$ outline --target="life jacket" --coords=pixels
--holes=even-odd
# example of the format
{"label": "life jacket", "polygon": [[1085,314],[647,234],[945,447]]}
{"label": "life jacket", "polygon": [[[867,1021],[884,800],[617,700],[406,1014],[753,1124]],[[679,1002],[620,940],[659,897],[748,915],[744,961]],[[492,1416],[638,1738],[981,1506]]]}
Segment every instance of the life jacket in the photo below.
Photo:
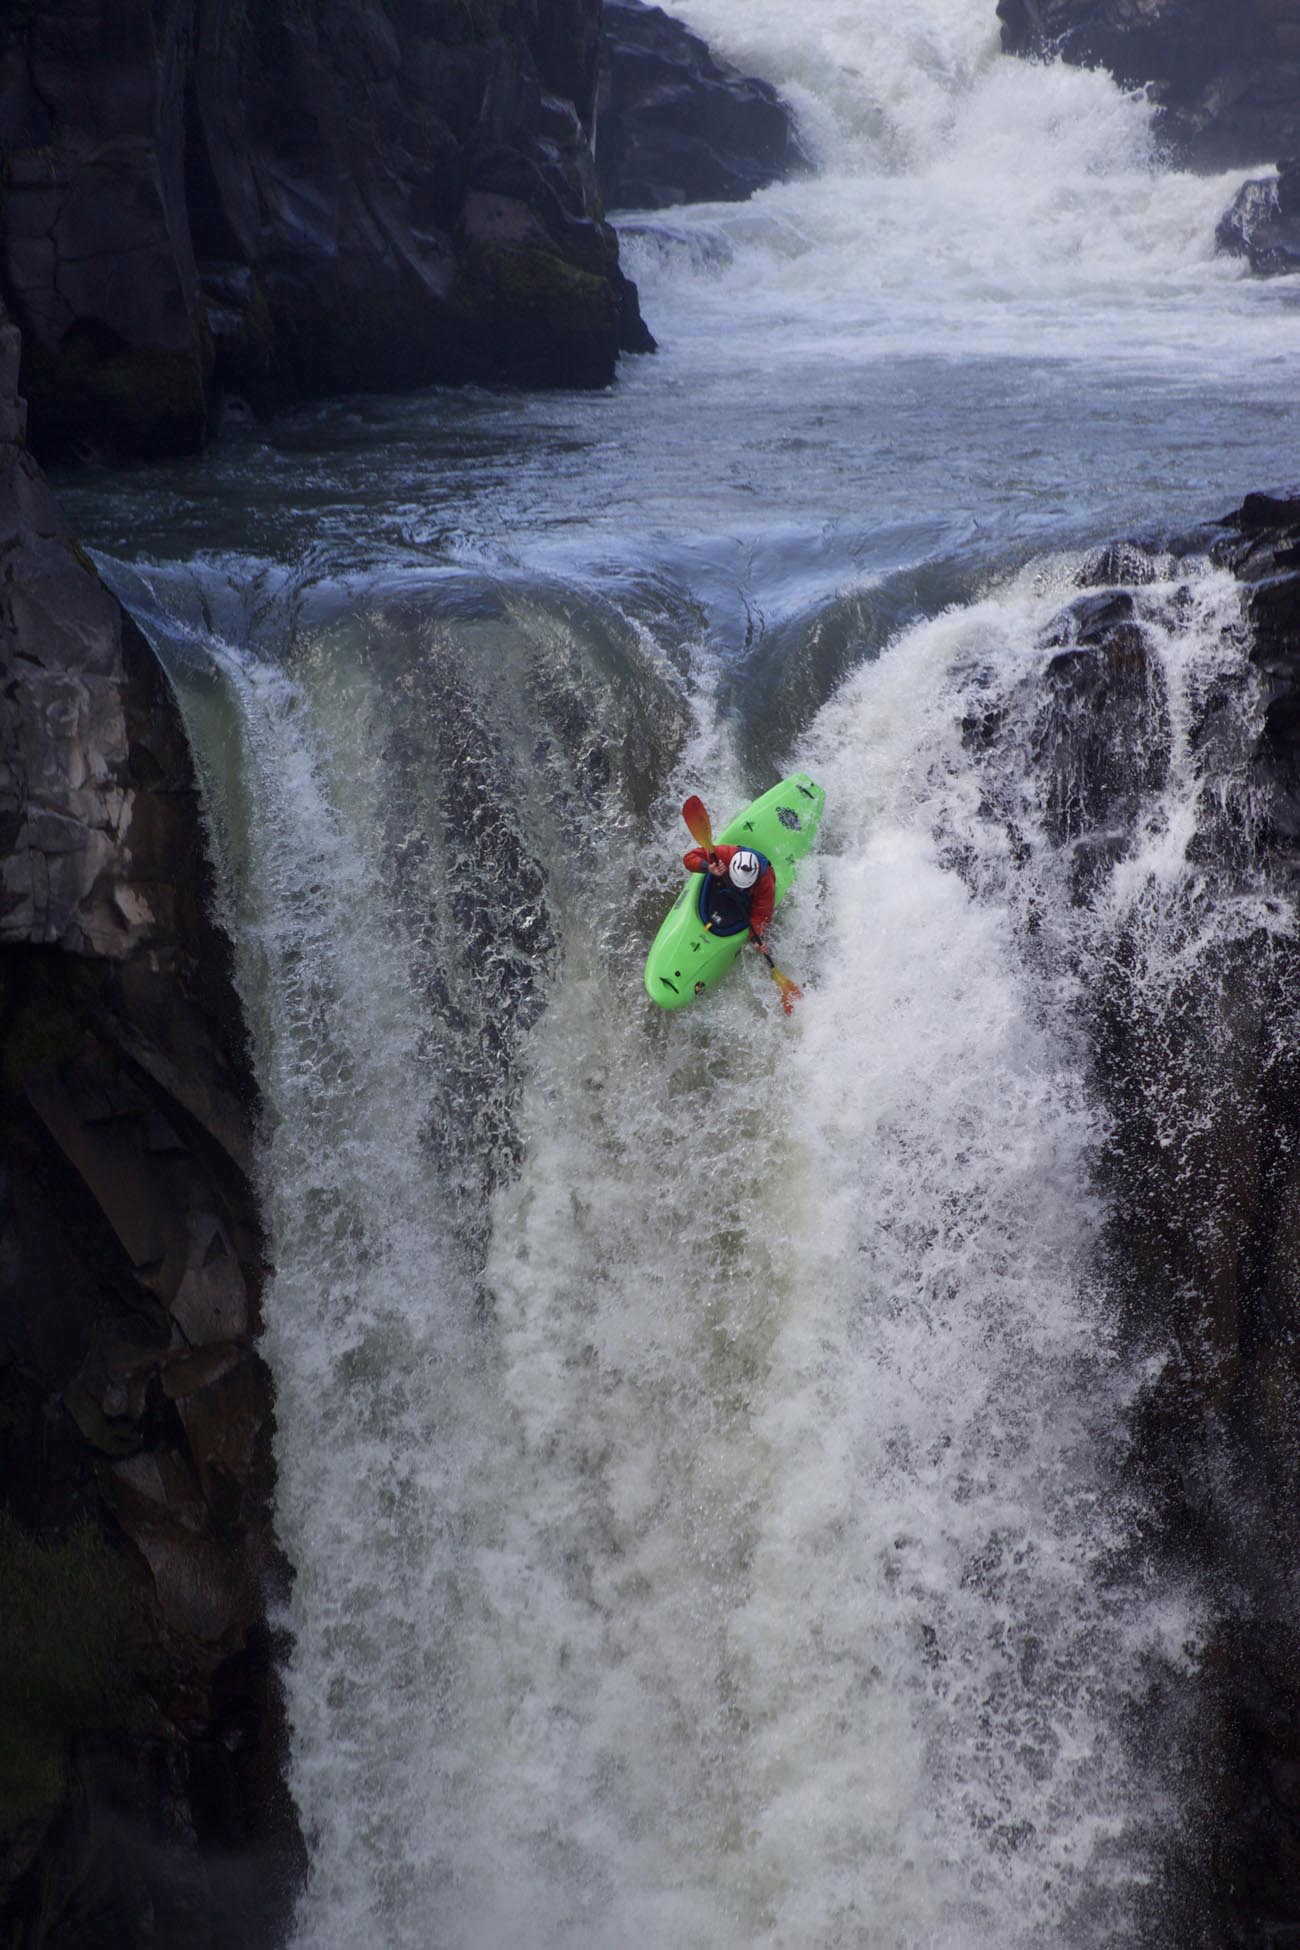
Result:
{"label": "life jacket", "polygon": [[698,909],[701,921],[717,936],[726,937],[748,929],[754,893],[772,864],[766,857],[751,848],[759,864],[759,872],[752,887],[748,889],[737,888],[729,877],[719,880],[705,872],[698,898]]}

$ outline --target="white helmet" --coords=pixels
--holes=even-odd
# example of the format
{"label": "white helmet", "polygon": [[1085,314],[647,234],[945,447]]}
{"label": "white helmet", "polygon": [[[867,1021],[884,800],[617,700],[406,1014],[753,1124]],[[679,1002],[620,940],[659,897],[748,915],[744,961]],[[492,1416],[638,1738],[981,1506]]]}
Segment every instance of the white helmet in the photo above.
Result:
{"label": "white helmet", "polygon": [[747,849],[740,849],[733,856],[729,865],[729,876],[733,885],[742,890],[747,890],[753,886],[759,875],[759,860],[755,853]]}

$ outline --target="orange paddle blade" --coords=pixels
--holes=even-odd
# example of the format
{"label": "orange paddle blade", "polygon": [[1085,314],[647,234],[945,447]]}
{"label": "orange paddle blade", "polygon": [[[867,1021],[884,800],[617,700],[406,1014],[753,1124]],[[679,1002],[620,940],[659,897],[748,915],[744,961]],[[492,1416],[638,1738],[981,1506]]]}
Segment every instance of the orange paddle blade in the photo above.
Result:
{"label": "orange paddle blade", "polygon": [[787,1015],[793,1013],[795,1001],[802,998],[803,992],[793,980],[772,966],[771,973],[780,991],[783,1010]]}
{"label": "orange paddle blade", "polygon": [[683,818],[693,838],[699,846],[711,851],[714,844],[709,816],[699,796],[692,795],[685,800],[682,809]]}

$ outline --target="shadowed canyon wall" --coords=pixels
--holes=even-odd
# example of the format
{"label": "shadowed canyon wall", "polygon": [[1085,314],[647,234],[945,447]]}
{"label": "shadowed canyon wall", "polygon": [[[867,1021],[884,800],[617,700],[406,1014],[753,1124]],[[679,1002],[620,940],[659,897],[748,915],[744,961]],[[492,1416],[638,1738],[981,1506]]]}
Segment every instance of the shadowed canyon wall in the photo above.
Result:
{"label": "shadowed canyon wall", "polygon": [[1003,24],[1003,47],[1009,52],[1060,56],[1080,66],[1102,66],[1124,85],[1147,86],[1161,109],[1160,130],[1181,160],[1212,169],[1269,162],[1294,155],[1300,147],[1300,20],[1289,0],[1143,0],[998,0],[997,13]]}
{"label": "shadowed canyon wall", "polygon": [[[1199,1950],[1290,1944],[1300,1923],[1300,1037],[1296,1028],[1300,962],[1293,921],[1300,836],[1300,494],[1252,495],[1231,515],[1186,538],[1130,541],[1098,549],[1080,572],[1081,595],[1050,626],[1051,659],[1036,707],[1030,763],[1043,774],[1050,832],[1068,865],[1074,906],[1107,974],[1084,989],[1079,1005],[1093,1093],[1109,1129],[1100,1172],[1109,1214],[1102,1268],[1130,1354],[1151,1373],[1133,1408],[1135,1482],[1146,1513],[1135,1554],[1177,1569],[1199,1595],[1204,1631],[1192,1683],[1154,1684],[1149,1720],[1133,1737],[1173,1755],[1181,1811],[1141,1940]],[[1118,923],[1109,919],[1108,875],[1136,844],[1143,798],[1159,792],[1171,764],[1172,712],[1150,632],[1192,627],[1190,588],[1208,561],[1242,583],[1241,609],[1229,617],[1222,675],[1195,700],[1185,736],[1201,772],[1196,839],[1176,909],[1148,922],[1140,903]],[[998,746],[1003,727],[971,721],[971,743]]]}
{"label": "shadowed canyon wall", "polygon": [[24,336],[23,381],[37,456],[158,454],[194,450],[231,394],[260,413],[296,399],[349,390],[394,390],[438,381],[597,386],[610,382],[619,350],[652,347],[601,207],[589,143],[600,40],[600,0],[472,0],[430,7],[405,0],[316,0],[249,7],[232,0],[43,0],[0,25],[0,138],[7,184],[0,290]]}
{"label": "shadowed canyon wall", "polygon": [[254,1346],[264,1257],[251,1172],[255,1105],[224,937],[215,928],[195,784],[180,720],[158,663],[78,548],[22,438],[17,331],[0,325],[0,835],[0,1583],[5,1595],[0,1620],[0,1907],[11,1944],[261,1944],[283,1912],[300,1863],[295,1819],[281,1782],[282,1723],[266,1604],[285,1574],[272,1541],[271,1383]]}

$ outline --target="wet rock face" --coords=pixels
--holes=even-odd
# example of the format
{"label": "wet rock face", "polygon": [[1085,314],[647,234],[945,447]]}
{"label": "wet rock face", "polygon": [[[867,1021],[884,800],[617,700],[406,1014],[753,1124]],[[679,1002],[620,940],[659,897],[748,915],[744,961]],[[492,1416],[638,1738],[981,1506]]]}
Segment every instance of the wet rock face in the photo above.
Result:
{"label": "wet rock face", "polygon": [[1232,570],[1245,585],[1252,638],[1251,659],[1265,680],[1265,722],[1255,765],[1267,798],[1267,837],[1272,857],[1292,878],[1300,876],[1300,494],[1252,494],[1225,524],[1213,545],[1214,557]]}
{"label": "wet rock face", "polygon": [[1259,276],[1286,275],[1300,271],[1300,162],[1281,162],[1277,178],[1252,179],[1244,183],[1217,227],[1216,242],[1221,252],[1248,257],[1252,273]]}
{"label": "wet rock face", "polygon": [[1287,0],[1237,0],[1230,7],[1217,0],[997,0],[1005,51],[1024,54],[1058,53],[1078,66],[1104,66],[1123,84],[1150,87],[1162,110],[1161,132],[1184,160],[1210,169],[1263,163],[1300,151],[1300,20]]}
{"label": "wet rock face", "polygon": [[0,287],[23,333],[33,444],[44,459],[91,448],[112,455],[193,451],[226,394],[239,394],[260,412],[303,396],[470,380],[547,385],[605,385],[620,350],[651,347],[601,208],[588,141],[599,39],[599,0],[476,0],[461,7],[413,8],[392,0],[276,0],[255,8],[230,0],[43,0],[0,29],[0,142],[9,185]]}
{"label": "wet rock face", "polygon": [[610,207],[652,209],[696,201],[737,201],[807,165],[790,112],[773,88],[712,57],[705,43],[660,8],[635,0],[605,0],[605,53],[600,82],[596,164],[602,195]]}
{"label": "wet rock face", "polygon": [[0,34],[0,142],[8,184],[0,289],[25,333],[24,387],[46,429],[41,439],[51,448],[93,424],[99,441],[137,453],[159,452],[196,446],[203,428],[205,361],[195,271],[180,192],[183,130],[179,114],[186,22],[181,8],[161,9],[157,29],[138,0],[119,7],[58,5],[21,11]]}
{"label": "wet rock face", "polygon": [[78,551],[22,441],[12,387],[17,335],[0,327],[0,530],[4,536],[0,605],[0,1432],[0,1711],[7,1738],[0,1774],[0,1910],[25,1944],[160,1941],[249,1946],[268,1941],[295,1877],[300,1846],[282,1782],[282,1722],[265,1613],[269,1593],[282,1577],[271,1532],[270,1379],[254,1348],[264,1259],[249,1171],[254,1105],[224,942],[207,917],[208,875],[184,734],[158,664]]}
{"label": "wet rock face", "polygon": [[[184,750],[163,700],[162,680],[150,656],[76,547],[42,475],[16,435],[22,422],[11,416],[10,438],[0,443],[0,524],[6,572],[0,590],[0,637],[7,672],[0,696],[0,788],[0,942],[36,942],[120,960],[167,938],[175,922],[176,886],[164,871],[167,837],[149,789],[173,790],[185,771]],[[7,324],[0,332],[0,390],[13,402],[19,361],[18,333]],[[123,683],[127,659],[137,680],[133,690]]]}
{"label": "wet rock face", "polygon": [[1163,685],[1146,654],[1144,638],[1131,593],[1121,589],[1081,599],[1058,621],[1048,640],[1056,652],[1047,669],[1048,706],[1040,721],[1033,756],[1046,781],[1045,806],[1049,831],[1058,845],[1075,847],[1076,899],[1087,886],[1085,862],[1110,859],[1121,835],[1131,827],[1146,796],[1162,787],[1168,768],[1169,746]]}
{"label": "wet rock face", "polygon": [[[1153,1686],[1151,1742],[1170,1752],[1185,1824],[1168,1845],[1167,1875],[1152,1889],[1147,1940],[1206,1949],[1287,1944],[1300,1932],[1300,1358],[1300,1035],[1296,1031],[1300,952],[1290,925],[1300,852],[1300,494],[1251,495],[1233,515],[1188,539],[1099,550],[1046,640],[1053,654],[1034,711],[1033,764],[1050,839],[1070,857],[1070,886],[1089,951],[1079,969],[1106,971],[1080,994],[1079,1017],[1109,1135],[1098,1168],[1108,1205],[1107,1278],[1130,1350],[1159,1357],[1133,1412],[1133,1466],[1148,1526],[1138,1545],[1146,1562],[1172,1562],[1197,1588],[1206,1634],[1194,1665]],[[1112,907],[1108,867],[1130,855],[1139,808],[1161,790],[1170,751],[1169,707],[1151,630],[1177,634],[1189,594],[1179,583],[1182,562],[1209,559],[1241,581],[1243,606],[1223,609],[1224,652],[1213,677],[1190,687],[1183,728],[1202,780],[1188,880],[1152,925],[1144,905]],[[1000,725],[971,724],[971,738],[996,740]]]}
{"label": "wet rock face", "polygon": [[[1010,691],[975,680],[962,727],[967,750],[984,769],[985,813],[1007,832],[1007,864],[999,881],[1020,917],[1025,956],[1073,992],[1071,1016],[1099,1124],[1094,1169],[1106,1212],[1098,1263],[1117,1345],[1145,1381],[1129,1403],[1132,1562],[1121,1570],[1157,1593],[1166,1572],[1194,1598],[1199,1639],[1165,1671],[1153,1660],[1149,1695],[1125,1735],[1176,1816],[1135,1912],[1134,1941],[1198,1950],[1276,1950],[1300,1936],[1300,1172],[1300,946],[1295,925],[1300,833],[1300,493],[1253,494],[1231,515],[1189,536],[1111,543],[1080,564],[1077,589],[1037,642],[1034,671]],[[983,867],[954,850],[954,864],[977,882]]]}

